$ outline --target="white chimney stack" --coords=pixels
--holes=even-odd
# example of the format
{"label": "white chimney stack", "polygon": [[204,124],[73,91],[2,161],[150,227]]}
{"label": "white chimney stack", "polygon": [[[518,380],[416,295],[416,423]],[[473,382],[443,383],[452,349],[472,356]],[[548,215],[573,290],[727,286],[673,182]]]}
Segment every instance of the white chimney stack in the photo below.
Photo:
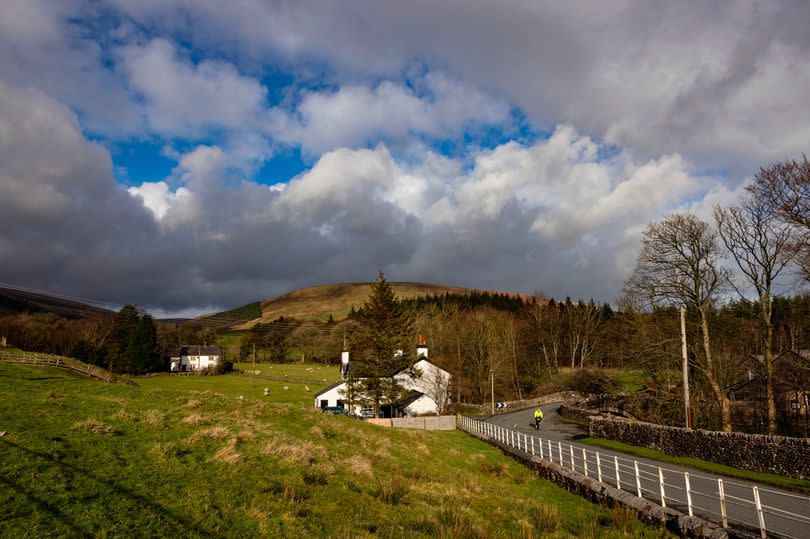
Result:
{"label": "white chimney stack", "polygon": [[340,374],[341,372],[341,377],[345,378],[348,373],[349,359],[349,352],[346,348],[342,351],[341,362],[341,367]]}
{"label": "white chimney stack", "polygon": [[416,354],[417,358],[421,357],[428,358],[428,347],[425,338],[420,334],[416,350]]}

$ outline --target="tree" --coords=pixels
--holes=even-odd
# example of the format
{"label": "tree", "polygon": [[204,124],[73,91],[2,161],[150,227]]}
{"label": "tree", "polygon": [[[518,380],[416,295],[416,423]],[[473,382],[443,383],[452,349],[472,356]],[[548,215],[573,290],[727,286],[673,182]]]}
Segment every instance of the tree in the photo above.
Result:
{"label": "tree", "polygon": [[410,350],[412,344],[414,320],[412,314],[405,310],[394,294],[382,271],[380,271],[377,280],[372,286],[370,295],[359,313],[359,324],[352,343],[352,352],[357,359],[353,361],[351,376],[362,380],[363,391],[379,416],[381,405],[394,404],[404,398],[407,394],[395,380],[393,375],[410,365],[411,355],[402,351]]}
{"label": "tree", "polygon": [[659,223],[651,223],[643,234],[642,245],[633,273],[625,285],[625,292],[640,299],[652,307],[668,304],[676,304],[694,308],[698,312],[703,354],[702,363],[698,362],[697,366],[703,373],[720,407],[723,431],[731,431],[731,417],[730,402],[724,389],[718,381],[718,373],[713,359],[709,327],[709,314],[718,291],[727,278],[727,272],[721,265],[723,253],[718,242],[718,233],[690,212],[669,216]]}
{"label": "tree", "polygon": [[787,160],[771,164],[760,169],[746,189],[752,194],[759,204],[775,215],[785,223],[794,225],[794,238],[791,245],[801,264],[806,279],[810,279],[810,162],[805,155],[801,160]]}
{"label": "tree", "polygon": [[157,337],[157,331],[152,318],[149,314],[145,314],[140,317],[136,326],[131,336],[128,348],[129,362],[129,372],[133,374],[141,374],[158,370],[160,359]]}
{"label": "tree", "polygon": [[130,362],[129,349],[132,336],[139,321],[139,317],[135,306],[127,304],[116,314],[109,340],[110,348],[108,355],[108,367],[111,372],[129,372],[130,368]]}
{"label": "tree", "polygon": [[761,198],[748,197],[738,206],[726,208],[715,206],[714,213],[720,236],[727,250],[735,261],[748,285],[754,289],[759,300],[759,317],[762,328],[763,350],[763,366],[765,370],[766,397],[769,434],[775,435],[777,431],[776,399],[774,389],[772,302],[775,280],[795,257],[796,250],[790,249],[791,235],[791,226],[778,218],[772,207]]}

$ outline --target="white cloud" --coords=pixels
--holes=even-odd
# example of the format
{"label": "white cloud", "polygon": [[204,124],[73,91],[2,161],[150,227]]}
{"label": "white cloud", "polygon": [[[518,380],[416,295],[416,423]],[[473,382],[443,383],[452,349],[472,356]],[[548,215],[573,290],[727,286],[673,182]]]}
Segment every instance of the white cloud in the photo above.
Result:
{"label": "white cloud", "polygon": [[173,204],[178,200],[190,196],[190,191],[182,186],[175,191],[170,193],[168,183],[161,181],[159,182],[145,182],[139,186],[129,187],[128,192],[134,197],[140,197],[145,207],[149,209],[158,220],[162,219]]}
{"label": "white cloud", "polygon": [[172,42],[158,38],[144,45],[126,45],[119,50],[122,66],[132,87],[145,101],[145,111],[149,129],[164,136],[200,137],[207,135],[208,129],[255,130],[265,108],[266,90],[257,80],[240,74],[232,64],[214,60],[205,60],[195,65],[187,58],[182,57],[181,53]]}
{"label": "white cloud", "polygon": [[383,81],[372,87],[361,85],[345,85],[334,91],[306,92],[292,113],[279,108],[273,111],[270,131],[277,139],[301,145],[306,150],[315,154],[339,147],[358,147],[377,140],[404,139],[412,135],[423,135],[434,138],[455,137],[465,129],[483,125],[506,125],[510,120],[509,106],[502,100],[487,95],[476,88],[451,78],[440,72],[431,72],[415,81],[425,92],[420,95],[407,86],[390,81]]}

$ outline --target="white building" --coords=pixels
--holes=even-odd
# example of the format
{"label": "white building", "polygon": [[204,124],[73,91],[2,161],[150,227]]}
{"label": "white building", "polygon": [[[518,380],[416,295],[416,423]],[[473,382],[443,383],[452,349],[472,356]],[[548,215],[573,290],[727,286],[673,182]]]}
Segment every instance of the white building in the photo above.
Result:
{"label": "white building", "polygon": [[[411,392],[409,397],[395,408],[385,407],[384,413],[398,416],[439,415],[449,403],[449,389],[451,374],[428,361],[428,347],[421,335],[416,350],[417,360],[412,367],[399,372],[394,375],[396,382]],[[341,370],[342,380],[323,389],[314,395],[314,406],[321,409],[339,407],[347,409],[346,398],[347,383],[345,379],[350,371],[349,352],[344,350],[342,355]],[[374,411],[357,407],[352,412],[359,416],[367,416]]]}
{"label": "white building", "polygon": [[213,367],[217,364],[222,356],[222,350],[220,346],[194,345],[183,345],[180,350],[179,356],[172,355],[170,370],[173,372],[198,371]]}

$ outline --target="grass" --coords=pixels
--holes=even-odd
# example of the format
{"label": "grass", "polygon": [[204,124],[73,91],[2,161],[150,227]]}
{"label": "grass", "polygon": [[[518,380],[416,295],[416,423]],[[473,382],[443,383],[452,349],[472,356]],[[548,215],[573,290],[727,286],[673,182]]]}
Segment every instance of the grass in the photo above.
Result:
{"label": "grass", "polygon": [[291,402],[288,393],[274,391],[269,398],[247,391],[244,376],[139,378],[137,385],[105,384],[53,369],[0,363],[0,429],[9,433],[0,439],[0,518],[5,536],[34,536],[401,537],[670,537],[666,532],[646,527],[634,518],[617,518],[613,511],[592,504],[545,481],[495,449],[460,432],[431,432],[380,428],[350,418],[326,415]]}
{"label": "grass", "polygon": [[674,456],[653,449],[625,444],[617,441],[598,438],[585,437],[576,441],[610,450],[622,452],[641,457],[693,468],[709,472],[780,487],[789,490],[806,494],[810,494],[810,481],[761,472],[742,470],[713,462],[687,457]]}

